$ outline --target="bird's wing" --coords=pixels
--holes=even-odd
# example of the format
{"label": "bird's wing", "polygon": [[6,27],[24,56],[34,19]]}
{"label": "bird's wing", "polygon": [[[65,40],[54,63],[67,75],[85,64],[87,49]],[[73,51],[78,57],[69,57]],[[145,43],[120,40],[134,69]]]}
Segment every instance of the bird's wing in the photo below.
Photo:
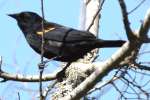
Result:
{"label": "bird's wing", "polygon": [[65,41],[66,42],[77,42],[84,41],[88,41],[92,40],[96,38],[94,35],[89,32],[76,30],[76,29],[69,28],[64,26],[60,26],[59,24],[59,26],[55,25],[55,26],[48,28],[48,26],[46,32],[45,30],[44,38],[47,40],[57,41],[61,42]]}

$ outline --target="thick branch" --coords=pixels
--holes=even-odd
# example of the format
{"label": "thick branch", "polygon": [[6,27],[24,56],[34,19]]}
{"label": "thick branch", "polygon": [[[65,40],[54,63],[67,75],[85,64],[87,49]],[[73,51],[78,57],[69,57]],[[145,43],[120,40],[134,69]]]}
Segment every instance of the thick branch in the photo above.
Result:
{"label": "thick branch", "polygon": [[[138,51],[142,44],[142,42],[139,43],[139,44],[132,42],[128,42],[126,43],[113,55],[112,56],[112,57],[107,60],[102,64],[100,65],[102,66],[97,66],[97,69],[84,81],[76,88],[69,94],[63,98],[61,99],[68,100],[76,100],[80,98],[85,95],[88,91],[96,85],[96,83],[97,83],[102,80],[102,78],[108,74],[111,70],[115,68],[115,67],[112,66],[116,66],[127,57],[131,55],[132,55],[132,51],[136,51],[136,50]],[[146,22],[146,24],[143,23],[143,28],[141,29],[145,29],[147,30],[149,29],[149,20],[150,12],[148,12],[148,18],[147,16],[144,22]],[[131,31],[129,26],[126,26],[126,31],[133,32]],[[122,5],[122,2],[124,6],[121,7],[125,7],[124,2],[123,0],[118,0],[120,1],[120,5]],[[127,23],[124,25],[129,24],[128,21],[128,17],[127,19],[126,13],[125,13],[124,17],[126,17]],[[141,35],[147,35],[148,31],[143,31],[146,33]],[[124,11],[122,8],[123,12],[125,12],[126,12],[126,10]],[[140,41],[142,37],[140,37],[139,39]],[[133,35],[128,33],[127,33],[129,35]],[[130,38],[130,37],[131,36],[127,37]],[[148,21],[146,21],[147,19]],[[129,31],[128,29],[129,27]],[[132,37],[131,39],[133,39]],[[140,32],[139,33],[140,35]]]}
{"label": "thick branch", "polygon": [[[19,81],[24,82],[39,82],[39,76],[37,75],[30,76],[29,74],[29,76],[25,76],[20,74],[10,74],[2,71],[1,73],[0,71],[0,77],[7,80]],[[139,38],[143,37],[144,34],[144,37],[150,28],[150,9],[149,9],[147,14],[146,15],[145,19],[142,25],[141,26],[139,33],[141,37]],[[51,74],[43,75],[42,77],[42,81],[48,81],[56,79],[56,75],[58,72],[59,71],[55,72]],[[149,39],[146,40],[149,41]],[[143,40],[142,38],[141,40]],[[97,65],[99,65],[98,63]],[[89,64],[88,66],[90,66]]]}
{"label": "thick branch", "polygon": [[67,96],[61,99],[68,100],[76,100],[80,98],[88,92],[86,91],[89,91],[97,82],[101,81],[102,78],[110,72],[113,68],[112,66],[117,66],[121,60],[122,61],[126,56],[130,55],[130,53],[136,48],[132,48],[135,46],[131,46],[128,42],[126,43],[125,43],[123,47],[118,50],[111,58],[107,60],[100,66],[98,67],[97,65],[97,69],[83,82],[76,88]]}

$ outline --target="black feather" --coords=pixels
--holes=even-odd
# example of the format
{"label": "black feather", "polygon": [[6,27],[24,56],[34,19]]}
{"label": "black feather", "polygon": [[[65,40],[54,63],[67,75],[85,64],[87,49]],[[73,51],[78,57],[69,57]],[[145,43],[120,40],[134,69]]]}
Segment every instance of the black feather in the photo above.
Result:
{"label": "black feather", "polygon": [[[67,27],[54,23],[49,22],[45,20],[44,21],[44,28],[46,32],[44,35],[45,44],[44,45],[44,57],[49,58],[47,59],[56,58],[53,60],[56,60],[66,62],[72,62],[78,60],[78,59],[83,57],[86,53],[91,51],[91,50],[96,48],[113,47],[119,47],[121,46],[126,42],[122,40],[104,40],[98,39],[91,33],[86,31],[82,31]],[[24,34],[26,39],[29,44],[36,52],[40,54],[41,52],[41,45],[42,41],[41,37],[42,31],[42,26],[41,24],[43,19],[37,14],[32,12],[20,12],[22,13],[8,15],[16,19],[18,23],[18,25]],[[40,31],[40,34],[37,33],[39,33]]]}

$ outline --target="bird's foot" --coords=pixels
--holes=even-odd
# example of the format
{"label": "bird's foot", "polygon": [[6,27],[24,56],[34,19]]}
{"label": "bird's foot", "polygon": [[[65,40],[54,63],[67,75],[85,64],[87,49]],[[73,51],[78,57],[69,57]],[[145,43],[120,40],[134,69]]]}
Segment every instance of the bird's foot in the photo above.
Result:
{"label": "bird's foot", "polygon": [[61,70],[61,71],[57,73],[56,77],[59,82],[62,82],[63,80],[64,77],[65,79],[65,70]]}

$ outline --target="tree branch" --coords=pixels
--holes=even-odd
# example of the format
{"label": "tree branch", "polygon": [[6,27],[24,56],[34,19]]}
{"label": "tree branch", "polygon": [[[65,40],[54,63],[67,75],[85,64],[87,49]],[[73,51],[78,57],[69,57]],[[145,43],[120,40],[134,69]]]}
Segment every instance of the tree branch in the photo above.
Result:
{"label": "tree branch", "polygon": [[86,30],[89,31],[93,25],[96,18],[99,14],[102,9],[103,5],[105,1],[106,0],[102,0],[101,3],[100,8],[98,9],[93,17],[93,18],[90,24],[87,28]]}
{"label": "tree branch", "polygon": [[[107,59],[103,64],[100,65],[102,66],[97,66],[97,69],[77,87],[69,94],[63,98],[61,99],[68,100],[76,100],[82,97],[83,96],[100,81],[101,81],[103,77],[107,75],[111,70],[115,68],[116,67],[112,67],[112,66],[116,66],[120,64],[121,61],[125,60],[125,58],[131,55],[132,55],[132,51],[138,51],[143,43],[141,42],[137,43],[131,42],[126,42],[117,52],[113,54],[111,58]],[[129,33],[127,33],[129,36],[128,38],[131,39],[129,38],[133,39],[132,36],[130,38],[130,35],[132,35],[134,34],[130,34],[129,35],[130,31],[132,32],[129,26],[127,25],[129,24],[128,19],[126,15],[126,10],[124,9],[125,5],[123,0],[119,0],[120,2],[121,8],[122,6],[122,10],[124,17],[125,17],[124,22],[126,29],[126,31],[129,31]],[[150,11],[147,12],[149,13],[145,16],[149,16],[147,17],[146,17],[142,26],[143,26],[142,30],[144,29],[148,30],[149,29]],[[141,34],[143,35],[147,35],[148,33],[148,31],[144,31],[145,34]],[[139,39],[140,41],[142,37],[140,37]],[[122,5],[123,2],[123,7]],[[141,28],[140,29],[141,31]],[[139,33],[140,35],[140,32]]]}
{"label": "tree branch", "polygon": [[128,12],[128,16],[130,14],[139,8],[146,0],[142,0],[135,8]]}
{"label": "tree branch", "polygon": [[106,81],[104,81],[98,85],[96,86],[87,93],[90,94],[95,91],[98,90],[102,89],[103,87],[121,78],[119,77],[115,76],[111,79]]}
{"label": "tree branch", "polygon": [[45,42],[44,37],[45,32],[44,27],[44,22],[45,18],[44,11],[44,7],[43,0],[39,0],[41,1],[41,5],[42,19],[43,19],[41,25],[42,23],[42,33],[43,31],[42,37],[41,50],[41,64],[39,66],[40,75],[39,76],[39,88],[40,96],[40,100],[44,100],[43,92],[41,91],[43,91],[42,88],[42,77],[44,70],[45,66],[44,59],[44,46]]}
{"label": "tree branch", "polygon": [[0,56],[0,70],[1,72],[2,62],[2,56]]}
{"label": "tree branch", "polygon": [[141,64],[136,63],[133,65],[139,69],[143,70],[150,71],[150,67],[145,65],[141,65]]}
{"label": "tree branch", "polygon": [[[0,73],[0,78],[2,78],[8,80],[14,81],[27,82],[39,82],[40,78],[39,79],[39,75],[28,75],[16,74],[8,73],[4,71],[1,70]],[[96,64],[97,65],[101,65],[100,61],[99,63],[87,64],[81,63],[72,63],[73,66],[77,66],[78,67],[84,72],[86,72],[88,70],[93,70],[95,65]],[[61,70],[62,69],[58,70],[50,74],[48,74],[42,75],[42,81],[49,81],[57,79],[56,78],[56,76]]]}
{"label": "tree branch", "polygon": [[[24,82],[39,82],[39,75],[35,75],[31,76],[33,75],[26,76],[19,74],[12,74],[2,71],[0,73],[0,77],[7,80],[10,80]],[[146,34],[150,28],[150,8],[147,13],[144,21],[140,28],[139,34],[143,35],[147,35]],[[56,76],[59,71],[57,71],[51,74],[43,75],[42,77],[42,81],[48,81],[56,79]],[[0,62],[1,67],[2,65],[2,58]],[[94,65],[102,65],[102,62],[101,64],[97,63],[97,64]],[[83,65],[86,66],[88,65]],[[148,40],[150,40],[149,38]],[[88,66],[90,66],[89,64]]]}
{"label": "tree branch", "polygon": [[122,46],[124,47],[122,47],[113,55],[112,56],[112,57],[107,60],[100,66],[98,67],[97,65],[97,69],[83,82],[69,94],[65,97],[61,99],[68,100],[76,100],[80,98],[88,92],[86,91],[88,91],[97,83],[102,80],[102,78],[110,72],[114,67],[111,66],[117,66],[121,60],[122,61],[126,56],[130,55],[130,54],[135,48],[129,44],[129,42],[126,43]]}
{"label": "tree branch", "polygon": [[147,35],[144,34],[147,34],[150,28],[150,10],[149,8],[146,14],[145,18],[142,24],[141,25],[139,32],[139,36],[143,37],[144,36],[146,37],[146,41],[148,39],[149,40],[147,36]]}
{"label": "tree branch", "polygon": [[[13,74],[7,73],[3,71],[1,71],[0,74],[0,78],[2,78],[6,80],[18,81],[23,82],[39,82],[40,78],[39,80],[39,75],[27,75],[27,76],[20,74]],[[51,74],[42,75],[42,79],[40,80],[44,81],[48,81],[56,79],[56,76],[58,72],[55,72]]]}
{"label": "tree branch", "polygon": [[124,0],[119,0],[119,3],[121,8],[123,19],[123,21],[126,33],[129,41],[133,41],[134,39],[134,35],[130,27],[130,23],[128,17],[128,15],[126,7]]}

